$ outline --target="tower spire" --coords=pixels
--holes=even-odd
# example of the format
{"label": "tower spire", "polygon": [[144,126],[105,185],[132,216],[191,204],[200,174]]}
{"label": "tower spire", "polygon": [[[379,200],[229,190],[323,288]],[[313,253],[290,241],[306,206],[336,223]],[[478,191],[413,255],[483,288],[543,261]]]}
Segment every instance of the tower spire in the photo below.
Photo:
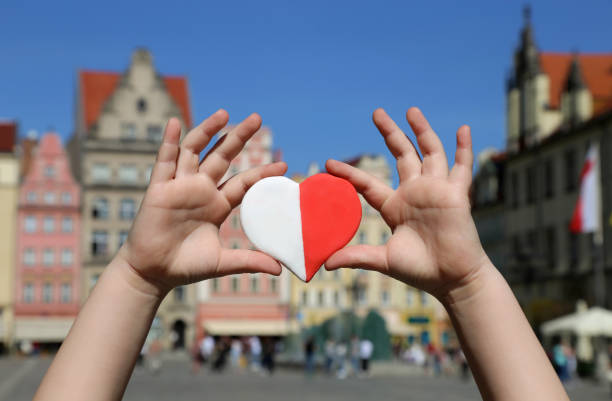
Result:
{"label": "tower spire", "polygon": [[575,51],[565,85],[565,92],[571,92],[577,90],[584,89],[586,86],[583,79],[578,57],[578,53]]}

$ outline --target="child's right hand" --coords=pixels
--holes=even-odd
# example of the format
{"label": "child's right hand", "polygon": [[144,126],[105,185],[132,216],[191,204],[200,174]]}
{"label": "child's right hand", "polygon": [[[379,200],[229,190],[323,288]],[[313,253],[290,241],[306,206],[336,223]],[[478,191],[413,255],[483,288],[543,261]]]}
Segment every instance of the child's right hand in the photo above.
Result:
{"label": "child's right hand", "polygon": [[410,108],[406,114],[423,155],[422,162],[412,142],[381,108],[374,112],[373,119],[391,152],[396,159],[400,182],[399,187],[394,190],[373,176],[347,164],[331,159],[325,166],[330,173],[349,180],[364,197],[371,206],[378,210],[393,232],[387,244],[378,246],[360,245],[352,246],[339,250],[326,261],[326,268],[357,267],[380,271],[413,286],[428,291],[441,300],[453,291],[467,285],[483,271],[491,266],[480,243],[470,210],[470,203],[468,194],[472,176],[473,157],[469,127],[463,125],[457,132],[457,147],[455,164],[450,173],[443,145],[418,108]]}
{"label": "child's right hand", "polygon": [[249,116],[219,141],[200,163],[199,155],[212,138],[228,121],[228,113],[220,109],[186,135],[179,145],[180,123],[174,118],[168,122],[149,185],[127,240],[117,255],[134,274],[130,275],[131,284],[139,289],[159,295],[163,295],[175,286],[186,284],[213,277],[246,272],[262,272],[279,275],[281,271],[279,263],[269,256],[261,252],[243,249],[227,249],[222,247],[218,235],[219,227],[233,209],[239,205],[247,189],[260,179],[274,175],[283,175],[288,166],[282,162],[260,166],[238,174],[218,187],[218,183],[225,174],[231,162],[260,127],[262,119],[256,114]]}

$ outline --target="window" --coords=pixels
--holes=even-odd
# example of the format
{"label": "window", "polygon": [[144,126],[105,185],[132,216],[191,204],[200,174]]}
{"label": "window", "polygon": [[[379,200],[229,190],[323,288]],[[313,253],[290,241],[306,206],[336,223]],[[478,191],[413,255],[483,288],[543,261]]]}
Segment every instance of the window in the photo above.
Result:
{"label": "window", "polygon": [[91,276],[90,281],[90,289],[94,287],[99,279],[100,275],[101,274],[95,274]]}
{"label": "window", "polygon": [[308,304],[308,294],[306,290],[304,290],[302,291],[301,304],[305,306]]}
{"label": "window", "polygon": [[270,287],[270,291],[273,293],[277,293],[278,291],[278,278],[275,276],[270,276],[269,281]]}
{"label": "window", "polygon": [[64,248],[61,253],[61,264],[64,266],[68,266],[72,265],[73,261],[73,253],[72,249],[68,248]]}
{"label": "window", "polygon": [[557,254],[556,231],[554,226],[546,228],[546,254],[548,267],[551,269],[555,268],[557,261],[556,254]]}
{"label": "window", "polygon": [[121,230],[119,233],[119,239],[118,248],[119,248],[124,244],[128,237],[129,233],[129,231],[127,230]]}
{"label": "window", "polygon": [[420,291],[420,294],[421,306],[427,306],[429,302],[428,297],[428,296],[427,292],[423,291]]}
{"label": "window", "polygon": [[32,191],[28,191],[30,192],[27,192],[26,199],[28,203],[31,203],[36,202],[37,198],[37,196],[36,192]]}
{"label": "window", "polygon": [[92,234],[92,253],[94,256],[105,255],[108,250],[108,235],[107,231],[103,230],[95,230]]}
{"label": "window", "polygon": [[333,295],[333,304],[336,306],[340,306],[340,295],[338,290],[334,290]]}
{"label": "window", "polygon": [[231,284],[232,292],[234,292],[234,293],[239,291],[239,279],[237,276],[233,276],[231,279]]}
{"label": "window", "polygon": [[44,176],[51,179],[55,177],[55,167],[52,165],[46,165],[44,169]]}
{"label": "window", "polygon": [[324,294],[323,290],[319,290],[317,294],[317,300],[318,306],[323,307],[325,303]]}
{"label": "window", "polygon": [[257,293],[259,290],[259,278],[257,275],[253,275],[252,274],[250,284],[251,282],[251,292],[253,293]]}
{"label": "window", "polygon": [[[570,269],[574,269],[577,268],[579,259],[579,239],[578,234],[572,232],[567,230],[568,236],[569,266]],[[569,222],[568,225],[569,227]]]}
{"label": "window", "polygon": [[63,283],[61,286],[61,302],[64,303],[70,303],[72,299],[72,288],[71,284],[67,283]]}
{"label": "window", "polygon": [[151,175],[153,170],[153,165],[148,165],[145,171],[145,179],[147,183],[150,182]]}
{"label": "window", "polygon": [[55,258],[54,252],[52,248],[45,248],[43,251],[43,264],[46,266],[50,266],[54,264],[54,256]]}
{"label": "window", "polygon": [[537,233],[535,229],[532,229],[527,232],[527,247],[529,248],[531,256],[532,257],[536,256],[536,255],[539,250],[538,237]]}
{"label": "window", "polygon": [[135,139],[136,135],[136,128],[134,123],[124,122],[121,125],[121,139],[126,140],[131,140]]}
{"label": "window", "polygon": [[185,299],[185,290],[184,286],[179,286],[174,289],[174,299],[176,302],[183,303]]}
{"label": "window", "polygon": [[358,236],[359,245],[360,244],[365,244],[366,242],[366,235],[363,231],[359,231]]}
{"label": "window", "polygon": [[145,99],[144,98],[140,98],[137,100],[136,107],[137,111],[141,113],[145,113],[147,110],[147,103]]}
{"label": "window", "polygon": [[52,285],[51,283],[45,283],[43,286],[43,292],[42,296],[44,304],[45,303],[51,303],[52,301],[53,292]]}
{"label": "window", "polygon": [[388,240],[389,236],[389,235],[387,231],[383,231],[381,234],[380,239],[380,244],[386,244]]}
{"label": "window", "polygon": [[576,157],[574,148],[566,151],[564,156],[565,166],[565,182],[566,192],[574,191],[577,185],[576,168]]}
{"label": "window", "polygon": [[240,247],[240,242],[237,240],[232,240],[231,243],[231,249],[239,249]]}
{"label": "window", "polygon": [[381,295],[381,302],[383,306],[388,306],[390,303],[390,294],[388,290],[382,290]]}
{"label": "window", "polygon": [[552,158],[550,158],[545,162],[544,171],[544,194],[546,198],[550,198],[554,196],[554,191],[555,187],[554,183],[554,163]]}
{"label": "window", "polygon": [[44,203],[49,204],[54,204],[56,200],[56,196],[54,192],[45,192],[43,197]]}
{"label": "window", "polygon": [[43,220],[43,228],[44,232],[48,233],[52,233],[54,230],[54,218],[51,216],[45,216]]}
{"label": "window", "polygon": [[322,281],[320,280],[324,280],[325,276],[325,272],[324,268],[317,270],[316,276],[317,280]]}
{"label": "window", "polygon": [[68,233],[72,232],[73,228],[73,222],[72,217],[66,216],[62,218],[62,232],[67,233]]}
{"label": "window", "polygon": [[357,292],[357,300],[359,304],[365,304],[366,302],[366,289],[364,288],[359,288]]}
{"label": "window", "polygon": [[94,182],[102,183],[109,182],[111,178],[111,171],[108,165],[103,163],[94,163],[92,167],[91,177]]}
{"label": "window", "polygon": [[134,218],[136,210],[134,200],[129,198],[123,198],[120,202],[120,206],[119,215],[120,219],[125,220],[131,220]]}
{"label": "window", "polygon": [[34,287],[32,283],[26,283],[25,285],[24,283],[23,293],[23,297],[24,303],[32,303],[34,300]]}
{"label": "window", "polygon": [[102,219],[104,220],[108,218],[109,210],[108,202],[106,198],[100,198],[102,197],[94,199],[92,213],[92,217],[95,219]]}
{"label": "window", "polygon": [[36,257],[35,250],[32,248],[25,248],[23,252],[23,261],[26,266],[31,266],[35,265],[36,261]]}
{"label": "window", "polygon": [[410,308],[413,304],[414,299],[413,295],[413,291],[411,288],[407,288],[406,291],[406,305]]}
{"label": "window", "polygon": [[212,283],[212,292],[215,293],[219,292],[219,287],[220,289],[219,282],[219,278],[213,278]]}
{"label": "window", "polygon": [[119,169],[119,180],[123,183],[134,183],[138,181],[139,176],[137,167],[134,165],[121,165]]}
{"label": "window", "polygon": [[61,196],[61,203],[67,205],[72,203],[72,194],[69,192],[63,192]]}
{"label": "window", "polygon": [[149,141],[156,142],[160,142],[162,138],[162,127],[159,125],[150,125],[148,126],[147,127],[147,137]]}
{"label": "window", "polygon": [[519,182],[518,173],[515,171],[511,173],[511,204],[512,208],[517,208],[519,204]]}
{"label": "window", "polygon": [[536,187],[536,175],[534,166],[529,166],[526,171],[526,181],[527,189],[526,187],[527,197],[527,203],[530,204],[535,201]]}
{"label": "window", "polygon": [[340,269],[337,269],[333,271],[333,278],[336,280],[340,279],[341,275]]}

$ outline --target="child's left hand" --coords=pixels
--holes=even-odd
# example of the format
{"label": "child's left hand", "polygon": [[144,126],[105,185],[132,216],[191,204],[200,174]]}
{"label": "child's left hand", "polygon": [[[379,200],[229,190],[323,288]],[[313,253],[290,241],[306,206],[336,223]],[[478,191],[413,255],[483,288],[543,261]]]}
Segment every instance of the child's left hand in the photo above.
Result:
{"label": "child's left hand", "polygon": [[163,295],[176,286],[214,277],[245,272],[263,272],[278,275],[282,271],[279,263],[264,253],[243,249],[233,250],[222,248],[218,235],[219,227],[233,209],[240,204],[245,192],[256,182],[265,177],[284,174],[287,168],[284,161],[254,168],[234,176],[218,187],[218,183],[225,174],[230,164],[261,125],[261,118],[256,114],[249,116],[224,137],[207,155],[200,164],[199,155],[211,139],[228,121],[228,113],[220,109],[187,134],[180,145],[180,122],[174,118],[168,122],[147,190],[127,240],[116,257],[123,259],[140,278],[158,294]]}

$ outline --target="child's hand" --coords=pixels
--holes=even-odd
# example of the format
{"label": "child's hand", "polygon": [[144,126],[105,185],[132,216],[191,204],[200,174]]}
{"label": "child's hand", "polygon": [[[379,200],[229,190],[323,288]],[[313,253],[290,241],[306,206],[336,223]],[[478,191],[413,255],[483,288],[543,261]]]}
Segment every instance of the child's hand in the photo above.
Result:
{"label": "child's hand", "polygon": [[218,236],[219,227],[233,208],[239,205],[247,189],[260,179],[265,177],[284,174],[287,168],[286,163],[280,162],[258,167],[236,175],[220,186],[218,182],[224,176],[232,159],[237,156],[247,141],[261,126],[261,118],[256,114],[249,116],[224,137],[200,163],[199,156],[211,139],[228,122],[228,114],[223,110],[219,110],[191,131],[179,146],[180,122],[173,118],[168,122],[146,194],[127,240],[119,252],[118,257],[123,258],[136,274],[162,295],[175,286],[213,277],[246,272],[264,272],[279,275],[282,267],[272,258],[260,252],[243,249],[233,250],[222,248]]}
{"label": "child's hand", "polygon": [[407,113],[407,119],[415,134],[423,156],[422,162],[412,143],[387,114],[381,109],[374,111],[373,119],[388,147],[396,159],[400,182],[399,187],[395,190],[371,175],[339,161],[329,160],[326,165],[329,172],[340,177],[348,179],[365,198],[368,203],[379,211],[393,233],[387,244],[378,246],[358,245],[339,250],[326,261],[326,268],[331,269],[347,266],[376,270],[396,278],[406,283],[425,290],[440,298],[445,297],[450,291],[469,283],[486,263],[488,259],[481,245],[470,213],[469,188],[471,183],[473,158],[469,126],[462,126],[457,133],[456,163],[450,172],[442,144],[418,108],[410,108]]}

